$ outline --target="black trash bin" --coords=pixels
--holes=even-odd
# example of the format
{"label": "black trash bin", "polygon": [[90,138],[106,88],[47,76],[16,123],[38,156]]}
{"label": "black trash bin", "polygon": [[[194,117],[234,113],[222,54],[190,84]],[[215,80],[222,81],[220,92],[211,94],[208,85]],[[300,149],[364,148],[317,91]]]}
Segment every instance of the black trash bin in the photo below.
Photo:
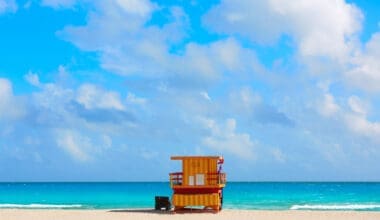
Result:
{"label": "black trash bin", "polygon": [[169,197],[163,196],[155,196],[155,210],[160,210],[164,209],[168,211],[169,211],[171,207],[171,203],[170,202]]}

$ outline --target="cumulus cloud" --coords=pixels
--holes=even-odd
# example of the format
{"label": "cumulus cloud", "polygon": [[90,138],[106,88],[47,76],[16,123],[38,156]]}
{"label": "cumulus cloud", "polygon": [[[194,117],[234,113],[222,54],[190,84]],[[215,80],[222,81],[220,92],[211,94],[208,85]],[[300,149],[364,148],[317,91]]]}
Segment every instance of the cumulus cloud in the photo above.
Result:
{"label": "cumulus cloud", "polygon": [[[32,85],[38,86],[35,92],[21,96],[13,94],[12,84],[9,80],[0,78],[0,121],[6,121],[7,123],[0,123],[0,134],[4,136],[5,141],[13,138],[12,134],[19,136],[21,141],[26,134],[26,141],[22,142],[17,139],[9,142],[22,146],[24,145],[39,146],[55,146],[64,149],[70,157],[77,161],[88,162],[95,158],[103,150],[108,149],[113,145],[112,136],[121,130],[127,130],[135,120],[134,115],[126,110],[119,92],[101,88],[96,85],[87,83],[81,84],[78,88],[65,86],[55,82],[45,83],[41,83],[37,74],[29,73],[23,77]],[[58,75],[63,69],[59,68]]]}
{"label": "cumulus cloud", "polygon": [[[271,12],[270,4],[264,1],[245,1],[247,0],[233,1],[225,0],[210,10],[204,17],[204,23],[212,29],[218,32],[229,34],[238,34],[246,36],[256,41],[267,43],[275,41],[283,31],[280,25],[281,23],[280,17]],[[255,13],[251,13],[254,9]]]}
{"label": "cumulus cloud", "polygon": [[351,59],[350,66],[345,74],[346,74],[349,84],[353,85],[366,91],[375,92],[380,92],[380,63],[378,62],[380,59],[380,33],[374,33],[371,38],[366,44],[363,51],[359,52]]}
{"label": "cumulus cloud", "polygon": [[241,46],[234,38],[228,38],[228,39],[216,41],[209,44],[204,45],[193,43],[187,44],[185,52],[182,56],[175,57],[179,65],[175,66],[171,72],[176,72],[181,74],[180,77],[193,78],[197,78],[204,81],[210,80],[212,82],[219,79],[224,75],[232,75],[232,77],[237,77],[242,74],[247,73],[254,73],[260,68],[260,64],[254,52]]}
{"label": "cumulus cloud", "polygon": [[[148,1],[127,1],[123,3],[112,1],[105,4],[97,4],[98,10],[94,12],[85,26],[68,26],[59,32],[59,36],[66,40],[71,42],[83,50],[100,52],[100,60],[102,68],[124,76],[137,75],[153,79],[162,79],[174,85],[187,86],[184,84],[199,85],[207,85],[221,79],[224,74],[238,75],[243,73],[247,74],[260,69],[260,64],[253,51],[245,48],[233,38],[222,39],[206,44],[194,42],[183,43],[186,38],[186,31],[189,24],[188,17],[180,7],[172,7],[168,16],[168,22],[160,26],[148,24],[151,14],[158,11],[159,7]],[[139,6],[130,10],[120,11],[120,4],[130,7],[138,2]],[[137,17],[136,13],[142,15]],[[180,50],[176,49],[180,45]]]}
{"label": "cumulus cloud", "polygon": [[208,93],[203,91],[204,92],[200,92],[201,97],[202,97],[207,100],[210,101],[211,101],[211,99]]}
{"label": "cumulus cloud", "polygon": [[13,92],[12,89],[12,85],[10,81],[4,78],[0,78],[0,95],[2,96],[0,100],[4,102],[5,101],[9,99]]}
{"label": "cumulus cloud", "polygon": [[324,96],[323,100],[318,104],[318,109],[321,114],[326,117],[332,116],[333,115],[338,112],[340,108],[338,104],[337,105],[334,99],[334,96],[328,93],[327,92]]}
{"label": "cumulus cloud", "polygon": [[[78,26],[69,25],[57,33],[59,37],[72,43],[83,51],[94,52],[98,55],[103,74],[114,73],[124,87],[107,88],[108,80],[113,81],[113,77],[102,76],[102,86],[92,77],[90,83],[83,82],[80,75],[74,85],[41,82],[37,74],[30,72],[23,77],[27,82],[35,87],[32,94],[25,95],[27,105],[16,109],[27,109],[26,119],[22,119],[0,132],[16,131],[20,133],[34,131],[29,143],[34,145],[58,147],[75,161],[87,162],[96,160],[100,152],[125,149],[125,145],[138,147],[128,147],[128,153],[135,152],[129,159],[142,157],[146,159],[158,158],[160,151],[167,152],[167,146],[205,146],[200,151],[195,148],[172,148],[168,151],[182,152],[221,153],[228,157],[234,156],[248,160],[256,159],[263,163],[268,162],[264,155],[290,170],[294,170],[290,163],[296,158],[302,169],[313,167],[311,157],[315,159],[316,169],[323,170],[323,154],[330,162],[340,158],[337,154],[345,153],[348,158],[356,153],[354,147],[368,140],[377,142],[379,134],[379,124],[369,110],[371,98],[363,99],[361,95],[353,96],[339,93],[341,77],[346,77],[351,84],[368,91],[364,82],[368,81],[368,90],[377,91],[377,76],[378,38],[375,34],[361,50],[358,35],[361,27],[362,15],[357,7],[342,0],[334,1],[297,1],[273,0],[265,1],[223,0],[208,12],[202,21],[206,26],[221,35],[195,36],[198,28],[181,7],[163,6],[148,0],[77,1],[72,0],[44,0],[43,5],[59,9],[90,6],[84,25]],[[13,92],[11,82],[0,81],[0,113],[3,113],[20,101]],[[284,51],[290,56],[290,63],[286,58],[275,61],[273,70],[268,70],[260,63],[260,59],[267,61],[267,56],[282,54],[282,49],[275,46],[291,39]],[[310,65],[306,59],[322,63],[313,72],[330,74],[327,76],[312,76],[304,64]],[[259,148],[256,143],[258,138],[266,146],[280,146],[277,148]],[[60,67],[56,75],[71,75],[64,67]],[[340,68],[324,65],[326,60]],[[155,16],[165,17],[156,24]],[[331,150],[324,146],[340,146]],[[12,117],[1,115],[0,120]],[[267,79],[275,76],[276,82]],[[253,175],[251,168],[246,174]],[[269,52],[262,53],[268,46]],[[209,28],[202,33],[209,34]],[[42,153],[41,158],[48,158]]]}
{"label": "cumulus cloud", "polygon": [[130,92],[127,95],[127,99],[126,99],[128,103],[139,105],[143,106],[144,105],[147,103],[147,99],[146,98],[138,97],[134,94]]}
{"label": "cumulus cloud", "polygon": [[262,103],[262,99],[260,95],[256,93],[255,93],[248,87],[244,87],[246,88],[241,88],[240,90],[232,92],[230,95],[230,100],[236,102],[232,104],[234,108],[235,106],[237,110],[239,109],[245,112],[249,112],[253,110],[254,106],[258,105]]}
{"label": "cumulus cloud", "polygon": [[8,120],[11,119],[17,119],[22,117],[25,116],[26,112],[25,112],[23,107],[23,103],[20,98],[16,97],[13,93],[13,88],[12,84],[9,80],[4,78],[0,78],[0,119]]}
{"label": "cumulus cloud", "polygon": [[18,7],[18,6],[15,0],[0,0],[0,15],[7,12],[13,12],[13,13],[17,11]]}
{"label": "cumulus cloud", "polygon": [[[242,36],[255,42],[276,45],[283,36],[289,36],[295,45],[296,55],[300,62],[309,69],[305,72],[322,75],[328,73],[327,79],[332,79],[337,76],[349,86],[353,86],[365,91],[380,92],[380,68],[379,64],[380,34],[375,32],[369,41],[363,44],[359,38],[364,18],[363,13],[355,4],[340,0],[336,1],[322,0],[305,0],[296,2],[287,0],[253,1],[245,0],[223,0],[220,4],[216,5],[204,16],[203,20],[206,26],[219,33]],[[251,13],[252,9],[256,13]]]}
{"label": "cumulus cloud", "polygon": [[380,122],[373,122],[367,119],[368,118],[364,115],[347,113],[344,116],[345,123],[351,131],[360,136],[369,138],[377,143],[380,143]]}
{"label": "cumulus cloud", "polygon": [[[295,2],[286,0],[254,1],[242,0],[223,0],[209,11],[203,18],[204,24],[216,32],[236,36],[242,36],[254,42],[275,45],[285,36],[290,38],[295,45],[297,61],[308,69],[303,68],[302,73],[312,73],[311,78],[317,75],[324,75],[323,80],[328,80],[344,82],[345,86],[358,88],[366,92],[378,93],[380,89],[380,68],[379,64],[380,34],[375,32],[367,42],[362,43],[359,37],[364,17],[360,9],[354,4],[343,0],[335,1],[324,0],[320,1],[299,1]],[[252,9],[256,13],[251,13]]]}
{"label": "cumulus cloud", "polygon": [[133,14],[135,14],[142,17],[150,16],[151,12],[153,11],[156,6],[148,0],[116,0],[116,2],[122,9],[128,13]]}
{"label": "cumulus cloud", "polygon": [[125,110],[125,106],[123,105],[119,94],[115,92],[113,92],[105,91],[98,87],[94,85],[90,84],[84,84],[79,87],[77,94],[76,101],[84,106],[85,108],[90,109],[98,108],[103,109],[113,109],[122,111]]}
{"label": "cumulus cloud", "polygon": [[62,130],[64,131],[59,131],[57,135],[57,145],[63,149],[68,153],[76,160],[83,162],[87,161],[91,158],[87,151],[90,151],[92,145],[91,141],[88,137],[82,136],[76,132],[69,130]]}
{"label": "cumulus cloud", "polygon": [[279,110],[273,106],[265,103],[262,98],[258,93],[254,93],[249,87],[244,87],[236,91],[231,91],[229,98],[230,105],[233,111],[238,114],[253,121],[255,121],[264,124],[276,124],[293,127],[295,122],[291,119],[284,113]]}
{"label": "cumulus cloud", "polygon": [[219,124],[215,121],[207,118],[204,122],[204,126],[210,131],[211,135],[202,139],[202,144],[222,154],[225,152],[231,154],[233,154],[241,158],[246,159],[255,159],[254,148],[255,144],[251,139],[249,134],[245,133],[236,133],[236,119],[227,119],[224,124]]}
{"label": "cumulus cloud", "polygon": [[281,0],[275,0],[271,2],[275,11],[290,20],[290,28],[299,43],[299,47],[301,54],[315,56],[326,56],[338,59],[345,58],[350,51],[354,35],[361,29],[361,24],[363,16],[360,10],[353,4],[346,3],[344,0],[335,1],[333,2],[328,0],[318,1],[311,1],[305,0],[297,3],[293,1]]}
{"label": "cumulus cloud", "polygon": [[72,101],[75,97],[75,91],[70,88],[66,88],[54,83],[46,83],[48,84],[43,84],[40,91],[36,92],[31,95],[31,104],[33,107],[33,114],[38,114],[34,118],[37,122],[42,123],[48,123],[51,121],[62,119],[68,118],[68,112],[65,106]]}
{"label": "cumulus cloud", "polygon": [[38,74],[33,73],[30,71],[29,70],[28,75],[27,73],[24,77],[26,81],[32,85],[37,87],[41,86],[41,85]]}
{"label": "cumulus cloud", "polygon": [[104,134],[97,136],[90,135],[90,134],[86,135],[86,132],[74,129],[62,128],[64,129],[57,129],[53,132],[56,139],[57,146],[64,150],[74,161],[85,162],[93,161],[99,155],[105,151],[110,149],[112,145],[112,138],[108,135]]}
{"label": "cumulus cloud", "polygon": [[168,54],[168,45],[183,35],[181,27],[185,26],[186,16],[181,10],[171,10],[170,18],[170,22],[162,27],[145,24],[149,21],[152,12],[157,9],[155,5],[149,1],[137,1],[133,0],[119,1],[115,1],[99,2],[94,5],[97,9],[90,18],[86,26],[67,26],[63,31],[59,32],[59,36],[73,43],[81,49],[89,51],[97,51],[101,52],[101,64],[104,68],[123,75],[137,74],[154,75],[158,75],[164,73],[169,59]]}
{"label": "cumulus cloud", "polygon": [[[35,152],[40,152],[39,158],[61,157],[66,158],[49,151],[57,152],[53,147],[62,149],[72,161],[87,162],[94,161],[106,151],[112,148],[113,142],[114,131],[125,131],[130,128],[127,124],[134,120],[134,116],[129,113],[123,108],[120,107],[122,101],[116,104],[114,98],[119,97],[119,93],[100,88],[94,85],[88,84],[84,84],[77,89],[73,88],[66,88],[61,85],[54,83],[39,83],[38,90],[28,95],[23,99],[13,94],[11,81],[4,79],[0,79],[0,121],[5,120],[10,123],[0,123],[0,133],[5,144],[16,145],[22,148],[21,157],[28,157],[35,155]],[[83,97],[83,88],[89,88],[95,91],[85,99],[81,100],[86,104],[88,108],[77,102],[77,97]],[[26,78],[30,78],[32,82],[36,82],[36,75],[29,74]],[[99,103],[95,104],[96,100],[91,95],[96,95],[99,99]],[[44,149],[44,146],[53,146],[51,150]],[[102,99],[109,100],[111,104],[107,103]],[[52,155],[46,156],[46,152],[47,152]],[[23,146],[29,147],[24,149]]]}
{"label": "cumulus cloud", "polygon": [[[323,0],[305,0],[296,2],[287,0],[253,1],[247,0],[223,0],[220,4],[216,6],[204,17],[204,21],[207,26],[218,32],[230,34],[237,34],[245,36],[254,41],[265,43],[273,43],[279,39],[282,35],[289,35],[294,38],[294,42],[298,45],[299,53],[305,56],[325,56],[337,59],[341,59],[345,57],[350,50],[353,35],[361,28],[362,14],[355,5],[346,3],[344,0],[335,1]],[[255,13],[251,13],[254,9]]]}
{"label": "cumulus cloud", "polygon": [[[29,108],[29,113],[30,121],[43,126],[50,126],[54,127],[65,126],[75,126],[83,119],[86,123],[84,125],[96,130],[100,130],[96,127],[100,122],[104,127],[106,123],[110,126],[122,126],[135,122],[135,116],[127,110],[119,93],[115,91],[104,89],[94,84],[86,83],[81,84],[78,88],[69,88],[56,83],[40,83],[37,75],[29,74],[25,76],[35,84],[39,85],[39,91],[33,93],[30,98]],[[60,125],[54,125],[55,121],[60,121]],[[59,68],[58,74],[61,73],[62,68]]]}
{"label": "cumulus cloud", "polygon": [[380,122],[368,120],[369,104],[357,96],[352,96],[348,97],[347,102],[347,107],[345,108],[335,103],[335,97],[331,94],[325,94],[324,101],[317,105],[318,112],[325,117],[329,117],[333,116],[336,118],[337,122],[346,125],[346,128],[356,137],[364,137],[368,138],[376,143],[380,141]]}
{"label": "cumulus cloud", "polygon": [[360,136],[366,137],[376,142],[376,143],[380,143],[380,122],[368,119],[369,108],[369,104],[357,96],[350,96],[347,101],[349,108],[343,116],[343,119],[351,131]]}
{"label": "cumulus cloud", "polygon": [[68,110],[70,110],[75,114],[81,118],[86,120],[87,122],[98,123],[109,123],[117,125],[121,125],[125,123],[131,123],[136,121],[136,120],[133,114],[129,112],[122,110],[112,108],[108,109],[104,108],[88,108],[83,105],[73,101],[66,106]]}
{"label": "cumulus cloud", "polygon": [[358,114],[367,115],[368,109],[369,107],[367,103],[366,103],[357,96],[350,96],[348,100],[348,102],[349,106],[353,112]]}

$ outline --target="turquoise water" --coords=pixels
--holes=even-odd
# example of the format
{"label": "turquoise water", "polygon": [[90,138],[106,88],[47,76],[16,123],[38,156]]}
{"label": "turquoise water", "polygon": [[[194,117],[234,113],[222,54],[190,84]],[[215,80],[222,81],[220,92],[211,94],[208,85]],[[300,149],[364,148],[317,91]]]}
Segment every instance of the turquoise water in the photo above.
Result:
{"label": "turquoise water", "polygon": [[[223,207],[226,209],[253,209],[276,210],[302,209],[309,210],[361,210],[380,211],[380,183],[276,183],[266,182],[262,183],[254,182],[229,182],[224,191],[224,202]],[[0,183],[0,208],[46,208],[91,209],[112,209],[135,208],[154,208],[154,196],[158,195],[163,196],[171,196],[171,190],[168,183],[164,182],[141,182],[133,183],[130,182],[126,183]]]}

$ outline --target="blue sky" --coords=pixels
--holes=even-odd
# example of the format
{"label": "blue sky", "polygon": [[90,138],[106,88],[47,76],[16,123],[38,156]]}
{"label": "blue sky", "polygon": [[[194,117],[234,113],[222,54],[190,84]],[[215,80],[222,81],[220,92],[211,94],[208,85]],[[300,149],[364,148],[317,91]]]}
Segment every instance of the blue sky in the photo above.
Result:
{"label": "blue sky", "polygon": [[70,0],[0,0],[0,181],[136,181],[167,180],[168,172],[179,170],[179,164],[169,159],[171,155],[224,155],[225,169],[230,180],[260,181],[380,181],[380,176],[380,38],[380,5],[376,1],[310,0],[293,1],[287,0],[215,0],[211,1],[187,0],[112,0],[108,1]]}

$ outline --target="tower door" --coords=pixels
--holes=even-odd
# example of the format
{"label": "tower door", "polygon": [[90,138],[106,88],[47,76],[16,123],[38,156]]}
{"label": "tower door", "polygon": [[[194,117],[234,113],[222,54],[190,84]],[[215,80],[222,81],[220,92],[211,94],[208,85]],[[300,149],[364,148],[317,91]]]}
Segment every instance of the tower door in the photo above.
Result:
{"label": "tower door", "polygon": [[194,184],[194,176],[189,176],[188,185],[193,186]]}
{"label": "tower door", "polygon": [[196,174],[196,185],[205,185],[205,181],[204,174]]}

